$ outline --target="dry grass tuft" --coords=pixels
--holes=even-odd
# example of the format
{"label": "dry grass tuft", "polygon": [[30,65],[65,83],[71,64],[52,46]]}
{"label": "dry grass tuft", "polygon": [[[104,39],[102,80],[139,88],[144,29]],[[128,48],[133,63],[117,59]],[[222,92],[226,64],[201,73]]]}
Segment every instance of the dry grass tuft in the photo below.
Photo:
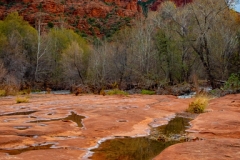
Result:
{"label": "dry grass tuft", "polygon": [[29,97],[17,97],[16,99],[16,103],[28,103],[29,101]]}
{"label": "dry grass tuft", "polygon": [[193,102],[190,103],[188,108],[187,111],[187,112],[194,113],[203,113],[205,110],[207,106],[209,101],[209,97],[208,97],[204,95],[200,95],[196,97]]}
{"label": "dry grass tuft", "polygon": [[6,91],[4,90],[0,90],[0,98],[2,96],[6,96]]}
{"label": "dry grass tuft", "polygon": [[51,88],[47,87],[46,90],[46,94],[50,94],[51,92]]}

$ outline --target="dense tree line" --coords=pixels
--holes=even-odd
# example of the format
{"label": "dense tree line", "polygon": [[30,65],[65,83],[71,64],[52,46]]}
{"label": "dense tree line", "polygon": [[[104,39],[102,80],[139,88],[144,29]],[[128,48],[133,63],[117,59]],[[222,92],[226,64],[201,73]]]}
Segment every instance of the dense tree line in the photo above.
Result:
{"label": "dense tree line", "polygon": [[81,37],[71,30],[62,28],[51,28],[47,31],[41,31],[41,15],[36,24],[36,28],[32,27],[26,22],[16,13],[12,13],[4,20],[0,22],[0,81],[1,87],[8,85],[13,85],[20,89],[28,86],[34,88],[48,87],[56,89],[64,89],[74,85],[82,84],[95,86],[103,88],[109,85],[123,89],[130,89],[136,86],[147,89],[152,89],[167,84],[176,84],[184,82],[191,82],[193,75],[197,75],[201,79],[207,79],[213,88],[217,88],[216,80],[226,80],[233,73],[239,74],[240,66],[239,22],[238,15],[229,9],[224,0],[196,0],[178,9],[171,1],[163,2],[158,12],[149,13],[148,18],[140,18],[134,22],[135,26],[130,28],[126,27],[109,39],[95,39],[92,43],[88,43]]}
{"label": "dense tree line", "polygon": [[[88,57],[90,53],[89,47],[85,40],[71,30],[55,28],[51,29],[47,32],[41,32],[39,28],[36,29],[32,27],[19,16],[18,13],[10,13],[5,20],[0,22],[0,39],[1,43],[0,52],[0,81],[3,86],[15,86],[18,88],[34,86],[39,87],[51,87],[51,86],[63,88],[67,85],[71,85],[71,83],[83,83],[83,77],[86,77],[86,71],[88,64]],[[41,25],[37,26],[41,27]]]}

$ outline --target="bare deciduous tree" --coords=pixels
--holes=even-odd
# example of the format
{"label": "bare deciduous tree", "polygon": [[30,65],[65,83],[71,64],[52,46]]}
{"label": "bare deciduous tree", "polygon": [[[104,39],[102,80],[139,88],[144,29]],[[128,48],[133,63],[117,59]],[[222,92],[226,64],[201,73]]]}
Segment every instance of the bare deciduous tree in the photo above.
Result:
{"label": "bare deciduous tree", "polygon": [[87,63],[84,63],[84,52],[82,48],[80,48],[79,44],[76,42],[72,42],[66,50],[64,51],[63,52],[61,63],[62,63],[64,69],[63,69],[66,79],[76,80],[77,82],[77,79],[80,79],[80,82],[83,84],[85,84],[83,75],[86,75],[86,68],[88,67],[84,65]]}

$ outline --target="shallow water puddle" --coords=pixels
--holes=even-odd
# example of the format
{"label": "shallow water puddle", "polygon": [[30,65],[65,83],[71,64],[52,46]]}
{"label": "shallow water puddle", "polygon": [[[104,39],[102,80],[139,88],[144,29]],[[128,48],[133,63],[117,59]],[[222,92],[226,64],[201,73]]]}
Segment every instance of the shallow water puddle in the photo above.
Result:
{"label": "shallow water puddle", "polygon": [[[28,146],[23,148],[13,149],[0,149],[0,152],[2,152],[6,153],[10,155],[14,155],[29,151],[34,150],[39,150],[52,149],[56,148],[54,143],[45,143],[40,145]],[[71,112],[71,114],[65,118],[54,119],[44,120],[29,121],[28,123],[34,123],[47,122],[60,120],[64,121],[68,121],[70,120],[76,123],[78,127],[83,127],[82,120],[82,119],[86,117],[82,116],[80,116],[73,112]],[[18,136],[30,137],[31,138],[35,138],[39,137],[37,135],[23,134],[19,134]],[[27,126],[16,126],[13,128],[20,130],[24,130],[30,128]],[[76,138],[74,137],[66,137],[69,138]],[[45,124],[40,124],[43,125]]]}
{"label": "shallow water puddle", "polygon": [[159,127],[153,128],[151,132],[151,136],[155,137],[153,136],[157,135],[159,139],[159,135],[160,137],[160,138],[164,136],[168,139],[173,140],[180,140],[185,138],[186,136],[186,131],[184,131],[190,127],[189,123],[191,119],[182,117],[176,117],[170,121],[169,122],[167,125],[164,125]]}
{"label": "shallow water puddle", "polygon": [[182,142],[186,141],[186,134],[185,130],[189,127],[189,121],[192,119],[181,117],[175,117],[166,125],[154,128],[152,128],[150,135],[145,137],[139,137],[135,138],[127,137],[118,138],[107,140],[100,144],[98,148],[93,149],[90,151],[94,152],[90,159],[99,160],[126,160],[148,160],[153,158],[166,148],[171,145]]}
{"label": "shallow water puddle", "polygon": [[4,114],[0,115],[1,116],[7,116],[20,115],[29,115],[38,111],[23,111],[21,112],[16,112]]}
{"label": "shallow water puddle", "polygon": [[20,130],[25,130],[31,127],[29,126],[16,126],[12,128],[14,128]]}
{"label": "shallow water puddle", "polygon": [[51,119],[38,120],[32,121],[27,122],[30,123],[40,123],[45,122],[56,121],[63,120],[61,121],[66,121],[70,120],[76,123],[78,127],[83,127],[82,120],[83,119],[86,117],[82,116],[81,116],[73,112],[71,112],[71,115],[70,115],[65,118]]}
{"label": "shallow water puddle", "polygon": [[76,123],[77,123],[78,127],[83,127],[82,120],[83,119],[86,117],[75,114],[77,113],[72,112],[70,113],[72,114],[67,117],[63,119],[63,121],[67,121],[70,120]]}
{"label": "shallow water puddle", "polygon": [[26,147],[17,149],[0,149],[0,152],[3,152],[8,154],[9,155],[15,155],[25,152],[33,150],[38,150],[53,149],[51,148],[55,145],[53,144],[40,144],[42,145],[30,146]]}

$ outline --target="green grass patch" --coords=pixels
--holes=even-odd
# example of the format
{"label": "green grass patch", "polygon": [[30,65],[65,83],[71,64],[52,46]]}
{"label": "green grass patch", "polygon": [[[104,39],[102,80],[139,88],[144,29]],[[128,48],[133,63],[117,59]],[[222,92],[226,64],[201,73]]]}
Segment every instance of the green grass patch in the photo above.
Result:
{"label": "green grass patch", "polygon": [[208,104],[209,98],[205,96],[198,96],[200,97],[196,97],[193,102],[190,103],[188,108],[187,111],[187,112],[194,113],[203,113]]}
{"label": "green grass patch", "polygon": [[124,91],[118,89],[114,89],[109,91],[108,90],[107,95],[128,95],[128,93]]}
{"label": "green grass patch", "polygon": [[143,90],[142,89],[141,94],[150,95],[154,95],[155,93],[155,91],[147,90]]}
{"label": "green grass patch", "polygon": [[31,91],[31,92],[36,93],[38,93],[42,91],[38,89],[34,89],[32,90]]}

